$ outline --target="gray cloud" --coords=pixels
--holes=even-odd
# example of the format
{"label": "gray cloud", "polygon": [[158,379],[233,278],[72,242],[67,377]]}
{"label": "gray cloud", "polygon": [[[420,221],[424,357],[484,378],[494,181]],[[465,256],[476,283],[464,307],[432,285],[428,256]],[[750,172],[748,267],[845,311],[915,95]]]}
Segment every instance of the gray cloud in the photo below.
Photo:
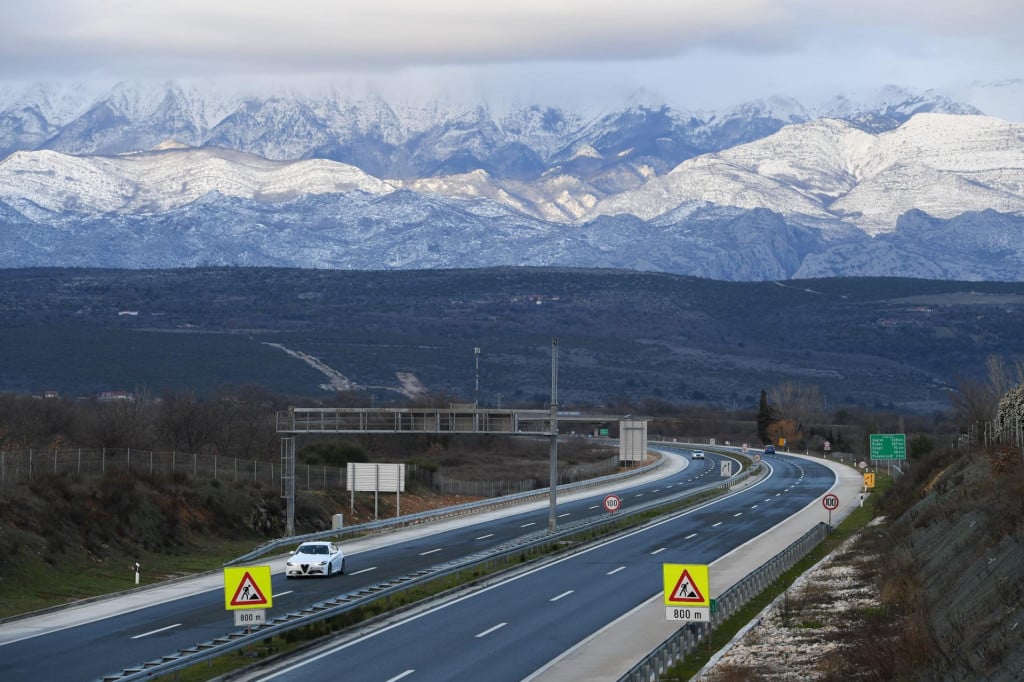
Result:
{"label": "gray cloud", "polygon": [[609,73],[635,87],[675,88],[685,94],[701,89],[789,86],[792,91],[831,80],[854,83],[879,78],[929,88],[942,79],[1020,78],[1024,55],[1019,36],[1024,26],[1024,4],[1016,0],[635,0],[628,2],[600,0],[298,0],[288,3],[265,0],[14,0],[0,4],[0,79],[181,77],[227,73],[277,74],[402,73],[425,68],[484,70],[533,64],[526,70],[577,83]]}

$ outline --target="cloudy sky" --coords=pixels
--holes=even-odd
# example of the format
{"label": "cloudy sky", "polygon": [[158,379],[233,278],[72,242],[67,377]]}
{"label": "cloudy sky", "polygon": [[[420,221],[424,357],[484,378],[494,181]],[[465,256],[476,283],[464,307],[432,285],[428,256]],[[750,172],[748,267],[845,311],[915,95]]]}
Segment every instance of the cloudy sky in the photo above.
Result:
{"label": "cloudy sky", "polygon": [[8,82],[129,80],[141,78],[180,79],[207,77],[301,79],[347,78],[386,83],[391,87],[431,89],[468,87],[506,95],[579,97],[647,89],[689,108],[718,107],[778,93],[807,99],[895,84],[920,90],[1024,79],[1024,3],[1019,0],[534,0],[86,0],[6,0],[0,4],[0,79]]}

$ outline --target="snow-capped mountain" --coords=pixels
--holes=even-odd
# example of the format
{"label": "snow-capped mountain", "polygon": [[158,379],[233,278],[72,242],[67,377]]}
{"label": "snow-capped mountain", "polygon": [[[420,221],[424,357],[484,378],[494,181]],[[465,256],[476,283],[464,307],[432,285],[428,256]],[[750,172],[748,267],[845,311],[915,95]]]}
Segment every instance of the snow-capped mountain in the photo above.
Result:
{"label": "snow-capped mountain", "polygon": [[626,213],[650,220],[685,201],[705,201],[743,208],[768,208],[793,220],[815,224],[842,220],[872,234],[894,230],[898,217],[915,208],[946,219],[970,211],[992,210],[1010,213],[1024,213],[1024,126],[986,117],[920,114],[894,130],[878,134],[868,133],[843,120],[827,119],[790,126],[757,141],[691,159],[637,189],[610,196],[597,203],[585,216]]}
{"label": "snow-capped mountain", "polygon": [[152,152],[114,156],[72,156],[49,151],[14,153],[0,163],[0,199],[32,218],[45,218],[46,214],[74,214],[80,218],[109,214],[154,214],[185,206],[213,192],[257,201],[280,202],[300,196],[357,191],[378,194],[394,191],[393,187],[351,166],[321,159],[292,162],[275,162],[250,154],[213,147],[195,149],[164,144],[161,149]]}
{"label": "snow-capped mountain", "polygon": [[[945,96],[891,89],[878,93],[868,106],[843,96],[812,108],[779,97],[720,112],[683,112],[647,99],[600,112],[573,112],[537,105],[493,110],[484,102],[400,102],[338,90],[211,93],[196,85],[168,84],[156,87],[117,86],[98,94],[42,88],[0,92],[0,148],[11,152],[0,160],[0,266],[52,265],[166,267],[219,263],[365,269],[538,265],[564,265],[659,270],[724,279],[775,279],[842,274],[1023,279],[1024,125],[988,117]],[[928,241],[943,243],[956,233],[960,261],[928,256]]]}

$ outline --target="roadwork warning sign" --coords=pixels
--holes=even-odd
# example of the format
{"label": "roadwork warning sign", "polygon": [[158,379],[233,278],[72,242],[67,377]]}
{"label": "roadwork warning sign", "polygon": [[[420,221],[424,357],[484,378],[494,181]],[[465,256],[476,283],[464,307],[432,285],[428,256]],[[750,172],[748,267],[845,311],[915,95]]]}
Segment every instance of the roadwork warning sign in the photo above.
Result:
{"label": "roadwork warning sign", "polygon": [[251,567],[224,568],[225,609],[230,610],[268,608],[272,607],[272,584],[269,566],[249,566]]}
{"label": "roadwork warning sign", "polygon": [[663,578],[665,606],[710,607],[710,595],[708,565],[701,565],[663,564]]}

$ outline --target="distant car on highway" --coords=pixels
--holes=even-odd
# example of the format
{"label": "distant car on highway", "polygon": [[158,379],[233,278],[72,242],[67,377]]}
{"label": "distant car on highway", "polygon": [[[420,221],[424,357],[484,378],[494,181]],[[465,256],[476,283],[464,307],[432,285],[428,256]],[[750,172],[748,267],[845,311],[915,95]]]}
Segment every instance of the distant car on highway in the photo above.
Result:
{"label": "distant car on highway", "polygon": [[764,449],[764,454],[767,455],[773,455],[775,454],[775,450],[774,446],[770,445],[766,445]]}
{"label": "distant car on highway", "polygon": [[313,576],[319,576],[328,577],[336,573],[345,573],[345,559],[343,551],[337,544],[325,541],[303,542],[293,553],[286,563],[286,578]]}
{"label": "distant car on highway", "polygon": [[705,454],[703,450],[693,450],[691,453],[691,459],[705,459]]}

